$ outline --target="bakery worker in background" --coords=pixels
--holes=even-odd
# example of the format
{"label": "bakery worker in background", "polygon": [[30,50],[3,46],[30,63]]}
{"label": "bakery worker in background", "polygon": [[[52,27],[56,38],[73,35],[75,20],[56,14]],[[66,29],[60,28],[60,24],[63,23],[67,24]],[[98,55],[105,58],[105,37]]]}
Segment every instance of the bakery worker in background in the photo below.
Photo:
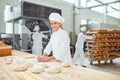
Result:
{"label": "bakery worker in background", "polygon": [[[83,48],[84,48],[84,43],[86,39],[92,39],[93,38],[92,36],[85,35],[86,34],[86,27],[81,27],[80,31],[81,30],[81,32],[78,34],[77,41],[75,46],[75,53],[73,59],[73,63],[76,64],[77,58],[80,60],[80,64],[77,64],[84,67],[87,67],[84,65],[85,54],[84,54],[84,51]],[[79,57],[79,58],[78,57]]]}
{"label": "bakery worker in background", "polygon": [[43,47],[42,42],[42,38],[48,39],[47,38],[49,37],[41,33],[41,32],[40,28],[37,24],[34,29],[35,32],[32,37],[33,41],[32,54],[38,55],[42,55],[42,51]]}
{"label": "bakery worker in background", "polygon": [[[64,22],[64,18],[60,15],[57,13],[51,13],[49,16],[50,24],[53,31],[54,31],[51,36],[50,40],[48,44],[44,50],[43,56],[38,56],[37,59],[39,62],[45,62],[53,60],[61,61],[63,62],[72,63],[72,60],[70,50],[70,40],[67,32],[64,30],[62,28]],[[52,51],[52,56],[47,56],[51,53]]]}

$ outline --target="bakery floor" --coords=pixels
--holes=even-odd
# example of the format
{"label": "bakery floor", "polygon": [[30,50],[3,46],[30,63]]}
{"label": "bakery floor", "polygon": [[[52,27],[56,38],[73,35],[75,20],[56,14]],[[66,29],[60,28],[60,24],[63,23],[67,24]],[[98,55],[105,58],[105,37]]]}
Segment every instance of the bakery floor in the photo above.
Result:
{"label": "bakery floor", "polygon": [[[88,68],[89,68],[102,71],[111,73],[115,74],[120,75],[120,58],[113,59],[113,63],[109,63],[111,62],[109,61],[108,60],[106,65],[104,61],[100,61],[100,63],[97,62],[99,61],[93,61],[93,63],[94,64],[90,65],[90,60],[89,62],[88,58],[86,58],[84,63],[87,67]],[[79,63],[79,62],[80,61],[76,62]]]}

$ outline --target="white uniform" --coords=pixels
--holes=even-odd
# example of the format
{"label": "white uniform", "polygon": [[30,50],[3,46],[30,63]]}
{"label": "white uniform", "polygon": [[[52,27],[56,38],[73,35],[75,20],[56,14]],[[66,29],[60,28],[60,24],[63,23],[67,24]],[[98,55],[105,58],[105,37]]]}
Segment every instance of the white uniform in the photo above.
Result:
{"label": "white uniform", "polygon": [[38,55],[42,55],[42,51],[43,47],[42,42],[42,38],[46,38],[48,37],[43,34],[38,32],[35,32],[33,35],[33,42],[32,53]]}
{"label": "white uniform", "polygon": [[73,63],[76,64],[77,57],[79,56],[80,58],[79,57],[80,63],[79,65],[81,66],[84,65],[84,61],[85,55],[83,49],[84,45],[84,41],[87,39],[92,39],[94,37],[90,36],[84,35],[82,32],[78,34],[77,43],[76,41],[75,49],[76,47],[75,53],[73,59]]}
{"label": "white uniform", "polygon": [[68,35],[66,31],[65,31],[60,28],[58,31],[54,32],[53,33],[51,37],[49,42],[44,51],[44,53],[47,53],[49,55],[52,50],[52,52],[53,56],[58,60],[65,62],[72,63],[72,60],[70,50],[70,40]]}

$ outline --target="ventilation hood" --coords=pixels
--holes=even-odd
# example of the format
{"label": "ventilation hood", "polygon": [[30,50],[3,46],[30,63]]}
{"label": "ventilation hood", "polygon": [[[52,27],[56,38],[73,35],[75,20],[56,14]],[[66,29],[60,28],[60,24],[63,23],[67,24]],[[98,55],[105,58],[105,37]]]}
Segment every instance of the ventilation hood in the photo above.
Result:
{"label": "ventilation hood", "polygon": [[23,25],[25,25],[31,32],[35,32],[33,30],[36,25],[38,25],[40,27],[41,31],[46,31],[50,30],[49,20],[47,19],[24,19],[25,21]]}
{"label": "ventilation hood", "polygon": [[14,6],[6,7],[4,11],[5,16],[4,17],[4,21],[6,22],[10,22],[14,21],[15,22],[20,22],[18,21],[22,22],[22,25],[25,25],[32,33],[33,31],[33,30],[35,26],[35,25],[39,25],[39,26],[41,29],[41,31],[47,31],[51,28],[48,26],[50,26],[48,18],[49,14],[53,12],[57,12],[57,13],[61,14],[61,10],[59,9],[54,8],[41,5],[37,4],[24,1],[23,1],[16,3]]}

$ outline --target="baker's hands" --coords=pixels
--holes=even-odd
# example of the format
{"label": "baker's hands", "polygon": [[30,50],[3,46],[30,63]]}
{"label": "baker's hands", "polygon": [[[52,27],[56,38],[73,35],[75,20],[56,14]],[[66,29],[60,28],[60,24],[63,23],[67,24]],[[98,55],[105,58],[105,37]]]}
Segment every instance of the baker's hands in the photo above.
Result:
{"label": "baker's hands", "polygon": [[47,56],[38,56],[37,58],[38,62],[45,62],[50,61],[50,58]]}
{"label": "baker's hands", "polygon": [[48,53],[43,53],[43,55],[42,56],[38,56],[37,59],[38,62],[45,62],[53,60],[55,60],[55,57],[54,56],[50,56],[50,57],[46,54]]}

